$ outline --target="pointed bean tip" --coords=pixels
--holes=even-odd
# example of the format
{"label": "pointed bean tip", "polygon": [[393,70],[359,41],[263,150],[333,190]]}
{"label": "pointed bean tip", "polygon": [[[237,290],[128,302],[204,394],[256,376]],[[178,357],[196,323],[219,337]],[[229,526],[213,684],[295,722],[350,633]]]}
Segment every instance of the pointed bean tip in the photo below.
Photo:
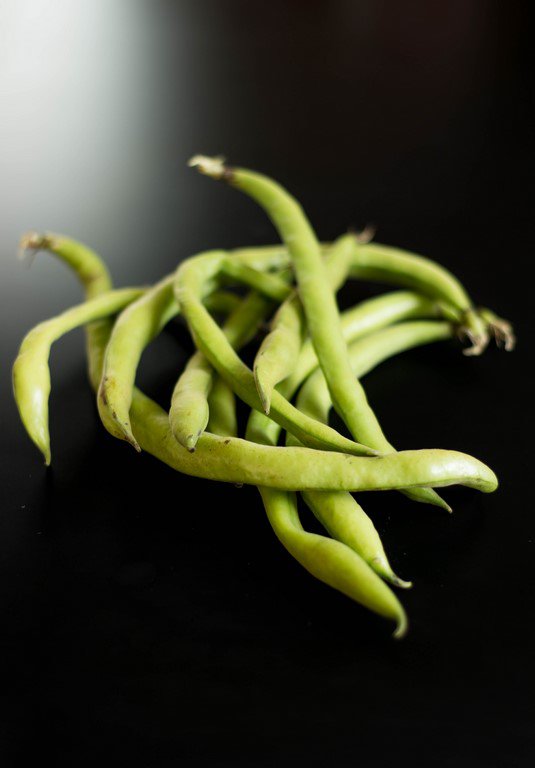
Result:
{"label": "pointed bean tip", "polygon": [[123,434],[125,441],[129,443],[136,451],[136,452],[141,453],[141,448],[139,444],[131,432],[127,429],[123,429]]}
{"label": "pointed bean tip", "polygon": [[409,626],[407,617],[403,609],[402,612],[397,619],[397,624],[392,636],[395,640],[400,640],[406,636]]}
{"label": "pointed bean tip", "polygon": [[380,556],[375,556],[370,564],[377,574],[397,588],[408,589],[412,587],[412,582],[403,580],[394,573],[386,557]]}
{"label": "pointed bean tip", "polygon": [[262,408],[265,414],[269,416],[271,404],[271,391],[267,389],[263,381],[262,382],[262,377],[258,375],[258,369],[255,365],[254,372],[254,378],[256,386],[257,392],[261,401]]}
{"label": "pointed bean tip", "polygon": [[451,514],[453,511],[452,507],[440,496],[437,494],[435,494],[435,498],[432,500],[428,500],[428,503],[442,509],[448,513]]}
{"label": "pointed bean tip", "polygon": [[47,430],[45,428],[45,434],[41,435],[37,435],[29,433],[31,438],[41,453],[43,457],[45,466],[50,466],[51,462],[51,452],[49,435]]}
{"label": "pointed bean tip", "polygon": [[190,453],[194,453],[195,451],[199,435],[197,434],[191,434],[187,436],[185,442],[185,446]]}
{"label": "pointed bean tip", "polygon": [[413,585],[412,581],[407,581],[402,579],[396,575],[392,570],[384,576],[392,585],[398,588],[403,589],[411,589]]}
{"label": "pointed bean tip", "polygon": [[357,455],[374,458],[380,457],[382,455],[381,452],[368,446],[358,443],[355,444],[359,447],[359,452]]}
{"label": "pointed bean tip", "polygon": [[374,239],[377,229],[376,225],[368,222],[362,230],[354,232],[357,243],[362,245],[370,243]]}

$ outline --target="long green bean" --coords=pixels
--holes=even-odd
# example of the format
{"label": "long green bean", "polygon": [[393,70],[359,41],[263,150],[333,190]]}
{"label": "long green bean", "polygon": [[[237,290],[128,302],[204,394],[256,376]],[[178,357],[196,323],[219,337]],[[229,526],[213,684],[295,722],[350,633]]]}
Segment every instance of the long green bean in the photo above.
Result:
{"label": "long green bean", "polygon": [[408,623],[404,609],[395,595],[358,554],[349,547],[333,539],[307,532],[303,528],[299,519],[295,494],[280,491],[270,488],[261,487],[260,491],[269,521],[277,537],[294,558],[314,576],[376,613],[397,623],[393,637],[400,638],[406,634]]}
{"label": "long green bean", "polygon": [[[213,384],[214,370],[211,364],[201,351],[197,351],[190,359],[175,386],[172,397],[169,418],[172,431],[178,442],[189,450],[194,451],[198,439],[207,426],[209,419],[209,404],[208,397]],[[259,325],[265,318],[272,308],[272,301],[253,291],[236,309],[223,326],[222,330],[230,346],[237,350],[247,342],[251,335],[255,335]]]}
{"label": "long green bean", "polygon": [[[253,373],[240,359],[228,342],[221,328],[216,324],[202,305],[201,300],[206,291],[206,285],[210,285],[215,278],[219,267],[209,252],[190,259],[179,266],[176,276],[175,295],[189,326],[197,347],[201,350],[212,365],[233,389],[238,396],[251,407],[261,411],[262,405],[255,386]],[[329,427],[302,416],[289,402],[275,391],[273,395],[271,413],[274,419],[284,427],[295,434],[305,445],[339,451],[345,451],[354,455],[373,454],[375,451],[344,437]]]}
{"label": "long green bean", "polygon": [[[270,409],[272,392],[275,386],[292,374],[307,334],[306,321],[299,293],[296,289],[280,306],[272,321],[271,330],[260,346],[255,359],[253,367],[256,385],[265,411],[267,415]],[[332,289],[336,292],[345,282],[350,268],[354,252],[346,247],[345,239],[341,238],[327,252],[325,260],[325,271]]]}
{"label": "long green bean", "polygon": [[37,325],[23,338],[12,372],[14,394],[21,419],[31,439],[43,454],[47,465],[51,463],[50,439],[48,421],[48,403],[50,391],[50,374],[48,361],[52,344],[63,335],[77,327],[105,319],[117,313],[144,293],[144,289],[136,288],[126,288],[97,295],[82,304],[72,308],[53,318]]}

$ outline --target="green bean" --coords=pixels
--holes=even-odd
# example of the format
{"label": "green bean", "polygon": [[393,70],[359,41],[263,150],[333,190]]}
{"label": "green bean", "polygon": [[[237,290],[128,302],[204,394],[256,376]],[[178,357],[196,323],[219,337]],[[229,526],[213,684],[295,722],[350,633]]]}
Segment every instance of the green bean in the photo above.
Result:
{"label": "green bean", "polygon": [[[110,289],[112,285],[109,271],[98,255],[86,245],[60,234],[30,232],[21,237],[19,254],[34,253],[45,250],[54,254],[74,270],[83,287],[86,299],[91,299]],[[104,319],[90,324],[86,329],[86,347],[92,346],[103,351],[100,339],[106,338],[112,323],[109,319]],[[88,374],[92,384],[98,379],[97,374],[100,370],[100,361],[92,354]]]}
{"label": "green bean", "polygon": [[238,433],[238,429],[236,411],[236,401],[234,393],[225,381],[220,376],[216,374],[208,397],[209,413],[209,418],[207,427],[207,431],[219,435],[230,437],[235,437]]}
{"label": "green bean", "polygon": [[[274,224],[288,248],[293,264],[300,297],[307,323],[310,337],[326,380],[334,407],[345,422],[355,439],[382,453],[394,450],[384,435],[375,415],[369,406],[363,388],[353,375],[348,359],[347,350],[334,293],[330,285],[321,253],[321,248],[305,215],[297,201],[277,183],[262,175],[243,169],[225,167],[220,159],[211,159],[198,156],[189,161],[203,173],[217,179],[223,179],[247,194],[260,204]],[[412,498],[421,501],[443,504],[436,494],[425,489],[409,492]],[[347,248],[347,259],[355,252],[356,238],[351,234],[337,240],[337,248]]]}
{"label": "green bean", "polygon": [[393,572],[385,552],[379,535],[372,521],[349,492],[331,492],[303,491],[302,497],[315,516],[333,538],[347,546],[359,555],[378,575],[398,588],[408,588],[412,586],[411,582],[402,580]]}
{"label": "green bean", "polygon": [[[169,416],[172,431],[178,442],[192,452],[200,435],[205,429],[209,420],[209,406],[208,397],[213,383],[214,369],[202,352],[197,351],[189,360],[173,391]],[[259,325],[272,308],[272,302],[253,291],[237,308],[224,325],[222,330],[229,344],[237,350],[255,334]]]}
{"label": "green bean", "polygon": [[[180,312],[173,291],[174,274],[164,278],[120,315],[113,328],[106,350],[102,377],[98,392],[97,403],[102,422],[110,434],[120,439],[124,439],[139,451],[139,446],[132,433],[129,414],[135,377],[141,354],[150,341],[156,337],[170,320]],[[216,291],[205,299],[211,310],[225,313],[239,305],[239,299],[230,294]]]}
{"label": "green bean", "polygon": [[254,361],[253,368],[255,383],[265,413],[269,414],[271,403],[271,394],[275,386],[290,374],[298,357],[306,332],[306,324],[298,294],[295,292],[281,304],[272,321],[269,333],[260,346]]}
{"label": "green bean", "polygon": [[488,345],[490,334],[494,335],[498,344],[502,343],[508,352],[515,347],[515,339],[511,324],[499,317],[489,310],[474,307],[472,301],[459,281],[449,271],[427,258],[391,247],[374,243],[368,243],[355,253],[352,271],[354,277],[384,282],[391,282],[411,288],[439,301],[456,310],[457,315],[455,319],[459,326],[459,335],[467,337],[472,345],[462,351],[465,355],[472,356],[481,354]]}
{"label": "green bean", "polygon": [[[208,253],[189,259],[178,267],[176,275],[175,295],[189,326],[197,347],[232,388],[239,397],[251,407],[260,410],[262,405],[255,386],[253,373],[240,359],[228,342],[221,328],[216,324],[202,305],[201,299],[206,290],[206,286],[213,283],[219,267],[212,254]],[[275,420],[298,437],[302,443],[312,446],[347,452],[357,455],[365,454],[372,455],[377,452],[344,437],[326,425],[320,424],[302,415],[296,408],[275,391],[273,395],[271,414]]]}
{"label": "green bean", "polygon": [[49,429],[48,424],[48,403],[50,391],[50,375],[48,361],[52,344],[67,332],[77,327],[103,319],[115,314],[143,294],[144,290],[139,288],[126,288],[121,290],[109,291],[94,298],[34,327],[24,338],[13,366],[13,390],[21,419],[31,439],[44,455],[46,465],[50,464],[51,458]]}
{"label": "green bean", "polygon": [[295,559],[315,577],[376,613],[397,623],[394,637],[401,638],[406,634],[408,624],[405,612],[397,598],[381,579],[353,550],[338,541],[307,532],[303,529],[299,519],[295,494],[280,492],[270,488],[260,488],[262,497],[268,518],[279,540]]}
{"label": "green bean", "polygon": [[[287,378],[293,372],[307,333],[306,320],[299,294],[296,290],[280,306],[272,321],[271,331],[261,344],[255,359],[253,367],[256,385],[263,404],[264,411],[268,415],[270,408],[272,391],[277,384]],[[325,260],[326,271],[332,290],[337,291],[345,281],[350,267],[353,254],[345,245],[344,238],[339,243],[335,243],[329,251]]]}
{"label": "green bean", "polygon": [[195,453],[189,452],[177,443],[168,426],[168,414],[136,390],[131,409],[133,432],[142,448],[178,471],[198,477],[237,484],[261,485],[289,490],[347,490],[356,491],[389,490],[421,486],[443,487],[455,484],[461,484],[487,493],[496,490],[497,480],[492,470],[476,459],[460,452],[436,449],[416,451],[404,451],[379,457],[357,457],[347,454],[300,447],[275,447],[258,445],[239,438],[221,438],[206,432],[200,436]]}
{"label": "green bean", "polygon": [[41,234],[31,231],[22,236],[19,246],[19,256],[23,258],[43,250],[53,253],[73,269],[83,286],[86,298],[91,299],[110,289],[112,285],[109,271],[98,255],[86,245],[60,234],[46,233]]}
{"label": "green bean", "polygon": [[370,243],[356,253],[353,275],[361,278],[383,282],[392,282],[421,292],[428,296],[445,302],[454,307],[460,312],[463,334],[467,336],[473,346],[463,351],[469,355],[480,354],[488,344],[489,338],[485,323],[475,310],[469,297],[461,283],[447,270],[426,258],[391,247]]}
{"label": "green bean", "polygon": [[392,283],[418,292],[432,299],[448,303],[462,312],[470,308],[472,303],[465,289],[456,277],[442,266],[425,257],[400,249],[372,242],[355,247],[353,265],[351,272],[354,277],[374,281]]}
{"label": "green bean", "polygon": [[97,405],[102,422],[110,434],[128,442],[139,452],[140,448],[132,432],[129,414],[136,371],[142,351],[148,343],[160,333],[163,327],[180,312],[173,293],[173,278],[171,274],[158,282],[142,297],[127,308],[118,318],[112,330],[106,349],[101,379],[98,390]]}

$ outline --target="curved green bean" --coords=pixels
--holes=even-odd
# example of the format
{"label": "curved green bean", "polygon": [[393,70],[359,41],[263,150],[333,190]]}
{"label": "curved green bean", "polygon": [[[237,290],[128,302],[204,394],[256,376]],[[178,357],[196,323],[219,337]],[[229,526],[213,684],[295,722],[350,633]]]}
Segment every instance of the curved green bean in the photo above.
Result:
{"label": "curved green bean", "polygon": [[24,337],[12,369],[13,391],[21,419],[31,439],[44,455],[46,466],[51,463],[50,439],[48,423],[48,403],[50,391],[50,374],[48,362],[52,344],[63,335],[77,327],[101,320],[117,313],[144,293],[144,289],[136,288],[127,288],[104,293],[37,325]]}
{"label": "curved green bean", "polygon": [[306,335],[306,324],[298,294],[295,292],[282,303],[273,318],[270,328],[270,332],[264,339],[258,351],[253,364],[253,371],[256,387],[265,413],[269,414],[271,403],[271,394],[275,386],[289,375],[293,369]]}
{"label": "curved green bean", "polygon": [[304,531],[299,519],[295,494],[282,492],[263,487],[260,491],[269,521],[275,533],[283,545],[296,560],[315,577],[376,613],[395,622],[396,626],[394,637],[401,638],[406,634],[408,623],[404,609],[395,595],[356,552],[338,541]]}
{"label": "curved green bean", "polygon": [[134,434],[142,448],[178,471],[198,477],[232,483],[272,487],[287,490],[346,490],[357,491],[390,490],[421,486],[444,487],[454,484],[461,484],[487,493],[496,490],[497,480],[491,469],[476,459],[460,452],[435,449],[405,451],[378,457],[358,457],[348,454],[302,447],[275,447],[258,445],[239,438],[221,438],[206,432],[199,439],[195,453],[191,453],[178,444],[169,429],[168,414],[155,403],[136,390],[132,403],[131,418]]}
{"label": "curved green bean", "polygon": [[[86,245],[60,234],[29,232],[22,236],[19,247],[19,255],[23,257],[28,253],[32,255],[41,250],[51,252],[74,270],[83,287],[86,300],[91,299],[112,288],[112,284],[110,274],[106,266],[98,255]],[[86,349],[90,346],[103,351],[102,339],[106,339],[113,322],[108,319],[102,319],[89,324],[86,329]],[[99,378],[100,366],[101,362],[92,354],[88,375],[92,384]]]}
{"label": "curved green bean", "polygon": [[389,562],[379,535],[372,521],[353,496],[349,492],[335,491],[330,492],[304,491],[301,495],[307,505],[332,538],[344,544],[354,551],[382,578],[399,588],[410,588],[412,583],[401,579],[394,573]]}
{"label": "curved green bean", "polygon": [[[179,313],[179,307],[174,297],[173,286],[174,275],[170,275],[158,282],[139,299],[131,304],[118,318],[111,332],[111,336],[107,344],[103,370],[98,391],[97,404],[102,422],[110,434],[131,444],[136,450],[140,450],[131,429],[129,413],[136,373],[143,350],[161,331],[169,321]],[[213,311],[227,313],[235,309],[239,304],[239,298],[221,291],[216,291],[206,297],[205,304]]]}
{"label": "curved green bean", "polygon": [[47,251],[53,253],[74,270],[83,287],[86,298],[91,299],[112,288],[110,273],[101,258],[91,248],[80,242],[61,234],[49,233],[38,233],[31,230],[22,236],[19,243],[19,258],[24,259],[30,257],[40,251]]}
{"label": "curved green bean", "polygon": [[[178,442],[192,452],[200,435],[205,430],[209,420],[209,405],[208,396],[213,385],[214,369],[202,352],[197,351],[189,360],[173,391],[169,416],[172,431]],[[237,350],[255,335],[259,325],[272,308],[272,302],[253,291],[237,308],[224,324],[222,331],[231,347]]]}
{"label": "curved green bean", "polygon": [[[260,346],[253,365],[254,376],[258,392],[262,401],[265,413],[269,414],[272,391],[277,384],[287,378],[293,372],[307,333],[306,320],[298,291],[294,291],[280,306],[272,321],[271,330]],[[344,283],[351,265],[353,254],[346,246],[342,238],[328,250],[325,262],[326,273],[333,291],[337,291]]]}
{"label": "curved green bean", "polygon": [[[181,264],[177,269],[175,287],[175,295],[198,348],[243,401],[253,408],[260,410],[262,405],[255,386],[253,373],[240,359],[228,342],[221,328],[216,324],[202,305],[201,299],[205,292],[207,284],[211,284],[217,274],[218,266],[210,253],[194,257]],[[346,452],[358,455],[366,454],[373,455],[375,451],[346,438],[331,428],[304,416],[275,390],[273,394],[271,413],[275,420],[298,437],[303,443],[311,446]]]}
{"label": "curved green bean", "polygon": [[236,409],[236,400],[235,395],[231,388],[220,376],[216,374],[208,398],[209,414],[209,418],[207,426],[207,431],[215,434],[229,437],[233,437],[237,436],[238,432]]}

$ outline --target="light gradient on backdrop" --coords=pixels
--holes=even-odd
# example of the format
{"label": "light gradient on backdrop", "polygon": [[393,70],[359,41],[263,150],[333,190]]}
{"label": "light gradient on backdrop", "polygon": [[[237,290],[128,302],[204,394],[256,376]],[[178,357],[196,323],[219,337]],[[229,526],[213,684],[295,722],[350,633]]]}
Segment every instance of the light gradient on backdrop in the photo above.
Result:
{"label": "light gradient on backdrop", "polygon": [[[106,245],[106,233],[116,228],[138,190],[150,183],[150,162],[149,131],[151,118],[150,43],[143,35],[144,4],[98,0],[90,2],[71,2],[67,0],[9,0],[0,4],[0,83],[1,103],[0,136],[1,211],[0,234],[4,245],[11,244],[13,250],[1,254],[2,280],[18,277],[20,272],[13,260],[17,239],[21,231],[29,227],[66,230],[91,240],[92,229],[97,229],[102,245]],[[33,292],[27,279],[23,296]]]}

